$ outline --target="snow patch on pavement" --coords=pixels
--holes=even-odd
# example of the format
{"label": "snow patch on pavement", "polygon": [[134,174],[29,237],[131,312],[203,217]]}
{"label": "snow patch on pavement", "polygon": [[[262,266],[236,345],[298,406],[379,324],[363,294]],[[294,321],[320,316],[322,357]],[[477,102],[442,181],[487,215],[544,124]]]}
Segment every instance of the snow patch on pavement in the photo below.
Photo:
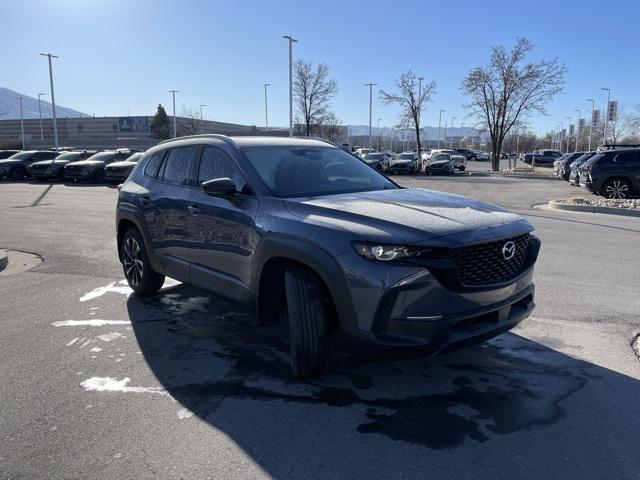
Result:
{"label": "snow patch on pavement", "polygon": [[56,321],[51,324],[56,327],[71,326],[94,326],[98,327],[108,325],[127,325],[131,322],[127,320],[113,320],[95,319],[90,320],[72,320]]}
{"label": "snow patch on pavement", "polygon": [[118,332],[111,332],[111,333],[100,335],[97,338],[106,342],[110,342],[111,341],[119,338],[124,337],[124,335]]}
{"label": "snow patch on pavement", "polygon": [[89,301],[104,295],[108,293],[115,293],[124,295],[128,297],[133,291],[128,285],[127,280],[123,280],[116,282],[112,282],[105,286],[96,288],[92,291],[85,294],[78,301],[83,302]]}
{"label": "snow patch on pavement", "polygon": [[189,411],[187,408],[183,408],[177,412],[177,416],[179,419],[183,419],[192,417],[193,416],[193,412]]}
{"label": "snow patch on pavement", "polygon": [[80,383],[81,386],[87,391],[110,392],[133,393],[146,393],[163,395],[172,398],[170,394],[163,388],[159,387],[144,387],[128,386],[130,378],[126,377],[121,380],[111,377],[92,377]]}

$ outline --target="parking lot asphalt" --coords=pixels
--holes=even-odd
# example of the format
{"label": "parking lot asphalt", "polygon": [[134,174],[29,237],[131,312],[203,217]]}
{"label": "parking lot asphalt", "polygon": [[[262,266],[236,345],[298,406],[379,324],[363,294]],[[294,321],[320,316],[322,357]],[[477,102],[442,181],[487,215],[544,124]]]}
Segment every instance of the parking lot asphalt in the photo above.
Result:
{"label": "parking lot asphalt", "polygon": [[334,373],[301,383],[289,375],[286,344],[278,327],[256,327],[252,316],[237,305],[170,280],[158,296],[144,300],[131,296],[116,258],[114,214],[116,190],[102,186],[0,182],[0,248],[41,254],[43,262],[32,270],[0,278],[0,478],[460,478],[637,478],[640,465],[638,454],[640,365],[630,344],[640,329],[640,253],[638,246],[640,219],[537,209],[531,206],[583,192],[558,181],[458,175],[451,177],[396,177],[400,184],[462,194],[511,208],[532,222],[544,245],[536,268],[537,306],[534,316],[512,331],[484,344],[430,360],[389,361],[351,366],[347,358],[337,358]]}

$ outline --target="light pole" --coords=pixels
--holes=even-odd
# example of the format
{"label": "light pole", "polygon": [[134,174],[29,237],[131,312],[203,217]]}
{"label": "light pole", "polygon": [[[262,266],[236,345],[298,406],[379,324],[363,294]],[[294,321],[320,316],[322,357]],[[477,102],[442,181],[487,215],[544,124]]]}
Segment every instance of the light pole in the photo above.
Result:
{"label": "light pole", "polygon": [[581,110],[579,109],[575,109],[574,111],[578,112],[578,121],[576,125],[575,133],[576,135],[575,144],[575,148],[574,153],[578,151],[578,143],[579,133],[581,118]]}
{"label": "light pole", "polygon": [[267,133],[269,129],[268,114],[268,96],[267,89],[270,85],[269,83],[265,83],[264,86],[264,91],[265,111],[265,126]]}
{"label": "light pole", "polygon": [[378,85],[375,83],[369,83],[364,85],[369,87],[369,147],[371,150],[372,142],[372,87]]}
{"label": "light pole", "polygon": [[175,98],[175,94],[180,92],[176,90],[170,90],[169,93],[172,93],[173,103],[173,138],[177,138],[177,125],[176,119]]}
{"label": "light pole", "polygon": [[444,135],[443,142],[446,143],[446,138],[448,126],[448,119],[446,119],[445,122],[444,131]]}
{"label": "light pole", "polygon": [[379,117],[377,120],[377,146],[376,150],[379,151],[380,151],[380,123],[381,119]]}
{"label": "light pole", "polygon": [[50,83],[52,110],[53,123],[54,137],[54,145],[56,150],[58,150],[59,146],[58,138],[57,123],[55,102],[54,89],[52,69],[52,58],[60,58],[50,53],[42,53],[39,55],[48,57],[48,63],[49,69]]}
{"label": "light pole", "polygon": [[459,148],[462,148],[462,143],[464,136],[464,122],[461,122],[461,135],[460,137]]}
{"label": "light pole", "polygon": [[571,133],[571,125],[572,125],[571,121],[572,121],[571,117],[567,116],[568,117],[564,117],[569,120],[567,135],[567,141],[566,152],[564,153],[569,153],[569,148]]}
{"label": "light pole", "polygon": [[587,99],[586,102],[591,102],[592,106],[591,111],[591,120],[589,130],[588,150],[591,151],[592,133],[593,125],[593,121],[595,105],[595,101],[592,99]]}
{"label": "light pole", "polygon": [[200,104],[200,122],[201,120],[200,128],[202,133],[204,133],[203,117],[203,107],[206,107],[206,104]]}
{"label": "light pole", "polygon": [[41,103],[41,96],[46,95],[43,93],[38,93],[37,95],[38,99],[39,115],[39,120],[41,137],[41,141],[43,141],[44,137],[43,136],[43,126],[42,122]]}
{"label": "light pole", "polygon": [[[456,116],[452,116],[451,121],[451,134],[453,137],[453,129],[454,121],[457,117]],[[453,145],[451,140],[449,147],[450,145],[450,149]]]}
{"label": "light pole", "polygon": [[23,114],[22,102],[23,98],[24,97],[20,96],[16,98],[19,100],[20,117],[21,125],[21,129],[22,149],[23,151],[26,150],[25,141],[24,129]]}
{"label": "light pole", "polygon": [[560,122],[560,128],[561,126],[560,135],[560,149],[558,150],[562,151],[563,147],[564,138],[564,134],[565,130],[564,129],[564,123],[562,122]]}
{"label": "light pole", "polygon": [[606,136],[608,120],[608,111],[610,99],[611,91],[609,88],[603,87],[600,89],[608,92],[607,102],[606,107],[603,112],[604,114],[604,122],[603,141],[603,145],[606,145]]}
{"label": "light pole", "polygon": [[292,102],[293,92],[293,83],[292,76],[293,78],[292,61],[292,44],[298,41],[291,36],[284,35],[283,38],[288,40],[289,64],[289,136],[292,137],[293,135],[293,106]]}
{"label": "light pole", "polygon": [[437,148],[440,149],[441,128],[441,117],[443,112],[447,112],[445,111],[447,110],[441,109],[439,113],[438,135]]}

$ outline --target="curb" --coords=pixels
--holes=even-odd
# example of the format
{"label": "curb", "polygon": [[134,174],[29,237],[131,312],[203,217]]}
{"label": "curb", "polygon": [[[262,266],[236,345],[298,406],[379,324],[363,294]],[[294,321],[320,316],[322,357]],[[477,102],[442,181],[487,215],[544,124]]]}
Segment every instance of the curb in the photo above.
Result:
{"label": "curb", "polygon": [[640,217],[640,211],[613,207],[607,207],[584,205],[574,205],[561,203],[559,200],[553,200],[549,202],[548,207],[552,209],[593,213],[598,213],[632,217]]}
{"label": "curb", "polygon": [[4,270],[7,267],[8,263],[8,252],[1,250],[0,251],[0,272]]}

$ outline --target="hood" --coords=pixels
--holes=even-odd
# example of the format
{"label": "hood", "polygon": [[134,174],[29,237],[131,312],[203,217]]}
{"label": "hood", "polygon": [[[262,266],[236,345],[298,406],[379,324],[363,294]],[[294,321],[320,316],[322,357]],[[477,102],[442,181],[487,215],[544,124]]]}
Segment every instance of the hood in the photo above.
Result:
{"label": "hood", "polygon": [[406,244],[427,241],[432,245],[452,246],[518,235],[532,231],[533,227],[523,218],[500,207],[477,201],[461,196],[422,189],[396,189],[390,190],[334,195],[312,198],[283,199],[288,212],[316,225],[324,226],[353,234],[353,240],[365,240]]}
{"label": "hood", "polygon": [[32,166],[52,166],[55,164],[65,164],[69,163],[69,160],[57,160],[51,159],[53,160],[48,160],[40,161],[33,163],[32,162]]}
{"label": "hood", "polygon": [[453,160],[430,160],[429,163],[429,165],[432,165],[445,164],[449,163]]}
{"label": "hood", "polygon": [[104,161],[96,160],[82,160],[80,161],[70,162],[66,165],[81,166],[89,166],[104,165],[105,163]]}
{"label": "hood", "polygon": [[119,162],[114,162],[107,165],[107,168],[112,167],[134,167],[137,163],[138,162],[121,161]]}

